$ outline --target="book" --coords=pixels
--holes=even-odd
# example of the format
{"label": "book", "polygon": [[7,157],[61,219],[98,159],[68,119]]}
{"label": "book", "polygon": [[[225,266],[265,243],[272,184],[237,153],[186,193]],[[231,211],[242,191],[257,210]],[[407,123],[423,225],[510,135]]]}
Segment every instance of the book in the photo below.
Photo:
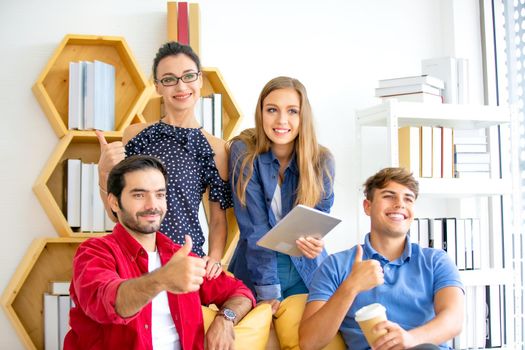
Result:
{"label": "book", "polygon": [[95,68],[93,62],[85,61],[84,86],[84,129],[94,129],[94,116],[95,112],[94,108],[95,104]]}
{"label": "book", "polygon": [[384,101],[392,99],[395,99],[399,101],[414,102],[428,103],[435,104],[442,104],[443,102],[442,96],[423,92],[417,93],[412,93],[393,95],[380,97]]}
{"label": "book", "polygon": [[59,320],[58,301],[59,296],[46,293],[43,294],[44,301],[44,349],[59,349]]}
{"label": "book", "polygon": [[178,2],[178,19],[177,26],[178,40],[177,40],[180,44],[189,45],[189,34],[188,11],[188,2]]}
{"label": "book", "polygon": [[219,138],[222,138],[222,95],[218,93],[213,93],[212,96],[213,118],[213,135]]}
{"label": "book", "polygon": [[422,126],[420,128],[421,132],[420,136],[421,148],[421,177],[429,178],[432,177],[433,172],[432,169],[433,160],[432,145],[433,145],[432,138],[433,134],[432,127]]}
{"label": "book", "polygon": [[66,198],[67,214],[67,218],[68,224],[72,227],[80,227],[81,207],[80,199],[81,187],[81,171],[82,165],[80,159],[68,159],[66,165],[67,163],[67,184],[66,189],[67,193]]}
{"label": "book", "polygon": [[441,178],[442,176],[442,131],[440,127],[432,127],[432,178]]}
{"label": "book", "polygon": [[430,245],[430,219],[428,218],[419,218],[419,244],[421,248],[428,248]]}
{"label": "book", "polygon": [[442,127],[441,141],[442,153],[442,160],[441,167],[442,171],[441,178],[454,178],[454,152],[453,148],[454,130],[451,128],[446,127]]}
{"label": "book", "polygon": [[422,74],[424,74],[436,77],[444,81],[443,100],[444,103],[454,104],[458,102],[458,71],[456,58],[452,57],[444,57],[442,58],[435,58],[422,60],[421,69]]}
{"label": "book", "polygon": [[482,252],[483,246],[486,242],[482,242],[482,238],[480,222],[480,218],[472,218],[472,240],[473,262],[473,269],[481,269],[483,264],[481,259],[488,259],[488,254],[484,255]]}
{"label": "book", "polygon": [[455,144],[454,147],[455,152],[460,153],[484,153],[488,152],[488,149],[486,144]]}
{"label": "book", "polygon": [[408,234],[410,239],[410,243],[413,243],[418,244],[419,240],[419,220],[420,219],[416,218],[412,221]]}
{"label": "book", "polygon": [[442,249],[444,248],[443,243],[443,219],[435,218],[431,219],[430,228],[430,235],[431,247],[437,249]]}
{"label": "book", "polygon": [[420,132],[419,127],[406,126],[398,129],[398,136],[399,158],[399,166],[405,168],[411,172],[412,172],[415,177],[420,177]]}
{"label": "book", "polygon": [[459,135],[455,135],[454,140],[454,144],[464,144],[462,145],[471,144],[487,144],[487,137],[485,136],[478,135],[476,136],[472,135],[468,136],[464,135],[460,136]]}
{"label": "book", "polygon": [[455,164],[455,171],[458,172],[489,172],[490,170],[490,164],[486,163],[458,163],[460,164]]}
{"label": "book", "polygon": [[341,220],[324,212],[301,205],[297,205],[257,242],[258,246],[270,249],[292,256],[300,256],[302,255],[296,244],[296,240],[302,237],[312,236],[320,239],[330,232]]}
{"label": "book", "polygon": [[200,37],[199,33],[200,23],[200,18],[199,3],[190,3],[189,6],[189,43],[192,48],[197,55],[200,55]]}
{"label": "book", "polygon": [[390,87],[406,85],[421,84],[426,84],[440,89],[444,89],[444,81],[438,78],[428,75],[420,75],[418,76],[411,76],[395,78],[379,80],[379,88],[383,88]]}
{"label": "book", "polygon": [[458,87],[458,99],[457,103],[461,104],[465,104],[469,103],[469,68],[468,59],[462,58],[456,58],[457,67],[458,81],[457,79]]}
{"label": "book", "polygon": [[88,164],[82,163],[81,178],[81,211],[80,230],[83,232],[91,232],[93,229],[93,169],[92,164]]}
{"label": "book", "polygon": [[458,171],[456,170],[454,174],[455,179],[456,178],[469,179],[490,179],[490,172],[488,171]]}
{"label": "book", "polygon": [[375,96],[380,97],[396,95],[405,94],[416,93],[420,93],[422,92],[436,95],[440,95],[440,89],[426,84],[414,84],[410,85],[398,86],[383,88],[375,88]]}
{"label": "book", "polygon": [[500,347],[502,344],[502,325],[501,310],[500,306],[501,300],[500,285],[490,285],[485,287],[486,289],[486,303],[488,306],[488,329],[486,342],[485,346],[488,348]]}
{"label": "book", "polygon": [[104,204],[98,192],[98,183],[99,179],[98,172],[98,164],[89,164],[92,169],[92,186],[91,188],[93,192],[92,197],[92,213],[93,217],[92,224],[93,222],[92,231],[97,232],[105,232],[105,211]]}
{"label": "book", "polygon": [[69,281],[52,281],[50,282],[49,283],[49,289],[48,287],[49,294],[56,295],[69,295],[70,293],[69,291],[71,282]]}
{"label": "book", "polygon": [[467,153],[460,153],[456,152],[455,155],[455,163],[458,164],[463,164],[482,163],[489,164],[490,162],[490,153],[486,152],[478,153],[471,152]]}
{"label": "book", "polygon": [[468,271],[473,269],[473,246],[472,223],[472,219],[470,218],[465,218],[464,221],[465,243],[465,257],[466,255],[465,263],[465,267]]}
{"label": "book", "polygon": [[202,114],[202,124],[203,129],[207,131],[208,133],[213,135],[213,101],[211,96],[204,96],[206,97],[202,97],[202,104],[201,108]]}
{"label": "book", "polygon": [[169,41],[177,41],[178,39],[178,33],[177,29],[178,25],[178,6],[177,2],[173,1],[168,1],[167,4],[167,36]]}
{"label": "book", "polygon": [[456,219],[456,264],[459,270],[466,270],[466,252],[465,219]]}
{"label": "book", "polygon": [[444,237],[443,246],[449,256],[453,262],[457,264],[456,241],[456,218],[445,218],[444,223],[443,229]]}
{"label": "book", "polygon": [[58,324],[59,350],[63,350],[64,344],[64,339],[66,335],[69,330],[69,313],[71,304],[69,295],[60,295],[58,298]]}
{"label": "book", "polygon": [[83,93],[84,95],[83,86],[83,70],[84,64],[81,62],[69,62],[69,75],[68,118],[68,128],[80,130],[83,129]]}

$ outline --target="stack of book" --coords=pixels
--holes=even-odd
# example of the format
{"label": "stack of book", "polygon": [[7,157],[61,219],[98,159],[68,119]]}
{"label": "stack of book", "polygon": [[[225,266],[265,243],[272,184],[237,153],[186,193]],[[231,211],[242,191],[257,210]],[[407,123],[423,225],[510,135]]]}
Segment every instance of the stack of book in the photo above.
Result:
{"label": "stack of book", "polygon": [[44,294],[44,337],[45,349],[53,349],[62,350],[65,336],[69,330],[69,312],[73,304],[70,298],[69,288],[70,286],[70,282],[62,281],[54,281],[49,283],[49,291]]}
{"label": "stack of book", "polygon": [[379,80],[379,87],[375,89],[375,96],[385,100],[394,98],[401,101],[432,103],[442,103],[442,89],[444,89],[444,82],[441,80],[432,76],[426,75],[422,75],[420,76],[413,76]]}
{"label": "stack of book", "polygon": [[204,96],[200,98],[195,107],[195,114],[197,119],[200,123],[203,128],[209,133],[219,138],[222,138],[222,95],[218,93],[214,93],[208,96]]}
{"label": "stack of book", "polygon": [[425,126],[419,127],[407,126],[398,129],[399,151],[399,165],[409,170],[417,177],[442,178],[453,178],[453,129],[445,127],[431,127]]}
{"label": "stack of book", "polygon": [[467,136],[456,135],[454,140],[455,178],[479,178],[486,179],[490,178],[490,153],[488,152],[488,148],[486,136],[466,135]]}
{"label": "stack of book", "polygon": [[67,183],[65,196],[67,212],[66,216],[69,224],[72,228],[84,232],[100,232],[111,231],[114,226],[114,222],[107,216],[98,188],[98,164],[90,164],[82,163],[80,159],[67,159],[66,172]]}
{"label": "stack of book", "polygon": [[115,129],[115,68],[111,65],[100,61],[88,62],[90,61],[69,62],[69,94],[68,117],[68,129],[85,130],[97,129],[110,131]]}

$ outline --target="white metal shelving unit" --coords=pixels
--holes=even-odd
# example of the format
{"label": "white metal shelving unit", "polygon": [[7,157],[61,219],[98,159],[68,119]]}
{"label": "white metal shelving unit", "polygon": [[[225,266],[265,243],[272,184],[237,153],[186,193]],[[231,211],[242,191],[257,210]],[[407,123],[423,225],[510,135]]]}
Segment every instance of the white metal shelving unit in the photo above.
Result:
{"label": "white metal shelving unit", "polygon": [[[469,204],[473,201],[487,207],[488,218],[483,218],[487,225],[482,240],[486,241],[482,254],[489,255],[482,257],[487,260],[481,270],[468,270],[459,272],[465,286],[505,285],[505,323],[507,329],[513,329],[514,315],[513,288],[516,278],[511,266],[510,233],[503,232],[505,214],[500,213],[501,207],[493,204],[504,198],[511,198],[513,194],[511,179],[503,178],[499,171],[491,171],[492,179],[466,179],[418,178],[420,185],[420,197],[427,202],[446,200],[463,201]],[[386,163],[380,167],[399,166],[398,139],[398,128],[406,126],[432,126],[449,127],[455,129],[487,129],[487,136],[494,138],[494,127],[511,123],[511,114],[509,108],[475,105],[429,104],[389,100],[378,105],[356,111],[355,123],[356,137],[356,146],[358,157],[359,181],[364,181],[369,174],[363,174],[363,160],[365,156],[363,148],[363,127],[386,127]],[[489,150],[494,154],[495,162],[499,163],[501,148],[499,142],[489,143],[489,147],[498,148]],[[366,149],[366,158],[372,158],[377,149]],[[507,334],[507,344],[514,344],[514,339],[512,334]],[[494,159],[490,165],[495,167]]]}

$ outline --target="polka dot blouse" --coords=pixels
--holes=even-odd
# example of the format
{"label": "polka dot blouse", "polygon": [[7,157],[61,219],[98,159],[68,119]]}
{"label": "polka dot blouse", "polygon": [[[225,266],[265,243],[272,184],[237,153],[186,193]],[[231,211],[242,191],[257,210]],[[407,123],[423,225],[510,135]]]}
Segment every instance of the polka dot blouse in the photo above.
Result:
{"label": "polka dot blouse", "polygon": [[161,121],[146,128],[127,143],[125,147],[126,156],[138,154],[155,156],[162,160],[168,171],[167,198],[168,209],[160,230],[178,244],[184,244],[184,234],[190,235],[193,241],[193,252],[201,256],[205,255],[202,248],[205,240],[198,218],[199,206],[204,192],[210,186],[209,201],[220,202],[221,209],[226,209],[233,206],[232,200],[231,189],[228,182],[222,180],[214,161],[214,153],[206,138],[199,128],[183,128],[172,126]]}

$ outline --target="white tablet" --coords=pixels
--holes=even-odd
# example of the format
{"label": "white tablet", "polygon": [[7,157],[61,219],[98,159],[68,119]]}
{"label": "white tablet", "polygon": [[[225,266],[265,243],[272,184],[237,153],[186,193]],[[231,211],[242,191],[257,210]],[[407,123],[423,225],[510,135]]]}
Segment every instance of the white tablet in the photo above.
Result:
{"label": "white tablet", "polygon": [[341,220],[321,211],[307,207],[303,205],[298,205],[293,209],[257,242],[257,245],[293,256],[300,256],[302,255],[295,242],[300,237],[312,236],[318,238],[322,238],[334,228]]}

